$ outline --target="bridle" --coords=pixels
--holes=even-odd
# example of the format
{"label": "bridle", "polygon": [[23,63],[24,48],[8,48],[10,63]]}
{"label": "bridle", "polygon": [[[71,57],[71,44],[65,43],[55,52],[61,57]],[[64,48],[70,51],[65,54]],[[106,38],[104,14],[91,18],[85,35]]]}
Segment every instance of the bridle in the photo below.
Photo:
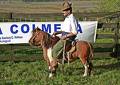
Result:
{"label": "bridle", "polygon": [[[51,39],[53,39],[52,37],[50,37],[50,35],[46,33],[45,33],[42,31],[43,32],[35,31],[35,32],[33,31],[33,34],[29,42],[32,47],[32,45],[38,46],[38,47],[41,47],[42,46],[42,47],[46,47],[49,48],[52,45],[52,40]],[[41,40],[39,42],[36,43],[36,42],[34,42],[35,41],[35,37],[36,37],[38,36],[41,37]],[[40,33],[42,33],[40,34]],[[43,34],[41,35],[41,34]]]}
{"label": "bridle", "polygon": [[37,32],[30,40],[30,44],[33,43],[35,38],[40,32]]}

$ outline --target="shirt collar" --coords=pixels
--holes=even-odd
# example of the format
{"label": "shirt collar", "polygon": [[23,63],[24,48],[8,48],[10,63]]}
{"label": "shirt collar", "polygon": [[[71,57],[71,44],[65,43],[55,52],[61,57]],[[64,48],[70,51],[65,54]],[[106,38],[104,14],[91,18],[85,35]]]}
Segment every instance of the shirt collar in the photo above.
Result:
{"label": "shirt collar", "polygon": [[68,18],[74,15],[72,14],[69,15],[65,18]]}

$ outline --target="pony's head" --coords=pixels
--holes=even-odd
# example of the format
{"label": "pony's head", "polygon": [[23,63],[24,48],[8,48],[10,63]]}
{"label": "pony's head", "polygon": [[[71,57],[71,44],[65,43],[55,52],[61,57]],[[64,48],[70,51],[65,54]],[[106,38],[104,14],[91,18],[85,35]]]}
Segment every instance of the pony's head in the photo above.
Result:
{"label": "pony's head", "polygon": [[56,44],[56,43],[59,39],[59,37],[55,36],[56,37],[52,37],[49,33],[43,31],[37,27],[38,28],[36,28],[32,31],[32,35],[29,41],[29,42],[30,45],[39,46],[39,47],[43,46],[48,48],[51,47]]}
{"label": "pony's head", "polygon": [[41,46],[41,41],[43,37],[42,36],[42,30],[37,27],[38,28],[36,28],[32,31],[32,35],[29,41],[29,44],[32,45],[37,46]]}

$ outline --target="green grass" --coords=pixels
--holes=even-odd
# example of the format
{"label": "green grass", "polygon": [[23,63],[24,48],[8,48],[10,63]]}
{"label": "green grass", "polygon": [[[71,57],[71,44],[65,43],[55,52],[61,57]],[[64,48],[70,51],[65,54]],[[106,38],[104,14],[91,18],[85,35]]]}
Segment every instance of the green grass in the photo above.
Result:
{"label": "green grass", "polygon": [[[8,56],[10,57],[6,60],[11,60],[11,62],[0,62],[0,85],[119,85],[120,83],[120,73],[119,75],[120,69],[120,61],[116,59],[109,56],[106,56],[102,55],[102,53],[98,56],[95,55],[93,62],[94,68],[92,72],[92,75],[88,77],[82,77],[84,70],[83,66],[80,61],[81,60],[77,60],[69,65],[68,67],[67,63],[64,68],[64,74],[62,70],[61,71],[62,66],[60,64],[59,67],[58,67],[56,76],[52,79],[49,79],[48,76],[48,67],[45,61],[43,60],[42,53],[41,49],[35,47],[31,47],[27,45],[21,46],[23,45],[1,45],[0,53],[0,57],[4,58]],[[33,59],[34,57],[38,57],[39,55],[39,59],[38,60],[34,62],[14,62],[12,61],[12,57],[16,57],[16,59],[17,59],[21,58],[22,60],[20,61],[22,61],[27,58]],[[97,39],[96,43],[110,43],[114,41],[111,39]],[[106,52],[111,51],[112,53],[112,47],[111,49],[105,48],[100,48],[100,47],[94,50],[97,52]],[[100,33],[99,31],[98,33]]]}
{"label": "green grass", "polygon": [[66,63],[64,70],[64,74],[61,69],[61,65],[58,67],[56,76],[52,79],[49,79],[48,76],[48,69],[46,64],[47,63],[42,60],[34,62],[17,62],[19,63],[11,62],[0,62],[0,84],[5,85],[119,85],[120,82],[119,77],[120,79],[119,69],[120,71],[119,65],[120,67],[120,62],[116,59],[112,58],[108,56],[108,57],[99,56],[99,57],[96,56],[93,61],[94,67],[92,74],[92,76],[86,77],[82,77],[84,69],[83,68],[82,64],[77,60],[69,65],[69,67]]}
{"label": "green grass", "polygon": [[112,39],[107,39],[103,38],[105,39],[96,39],[96,43],[114,43],[114,40]]}

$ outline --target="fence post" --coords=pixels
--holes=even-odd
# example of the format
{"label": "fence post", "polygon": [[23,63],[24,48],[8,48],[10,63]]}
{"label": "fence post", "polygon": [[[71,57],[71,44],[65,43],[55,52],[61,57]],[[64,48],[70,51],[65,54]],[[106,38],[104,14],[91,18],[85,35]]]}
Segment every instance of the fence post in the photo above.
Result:
{"label": "fence post", "polygon": [[11,11],[10,14],[9,19],[13,19],[13,13]]}
{"label": "fence post", "polygon": [[8,60],[12,61],[14,61],[13,58],[14,58],[14,54],[13,51],[14,53],[13,48],[13,44],[10,44],[10,51],[11,49],[10,59]]}
{"label": "fence post", "polygon": [[119,22],[117,22],[117,25],[115,29],[115,34],[114,41],[115,41],[113,50],[114,56],[114,57],[118,58],[119,48]]}

